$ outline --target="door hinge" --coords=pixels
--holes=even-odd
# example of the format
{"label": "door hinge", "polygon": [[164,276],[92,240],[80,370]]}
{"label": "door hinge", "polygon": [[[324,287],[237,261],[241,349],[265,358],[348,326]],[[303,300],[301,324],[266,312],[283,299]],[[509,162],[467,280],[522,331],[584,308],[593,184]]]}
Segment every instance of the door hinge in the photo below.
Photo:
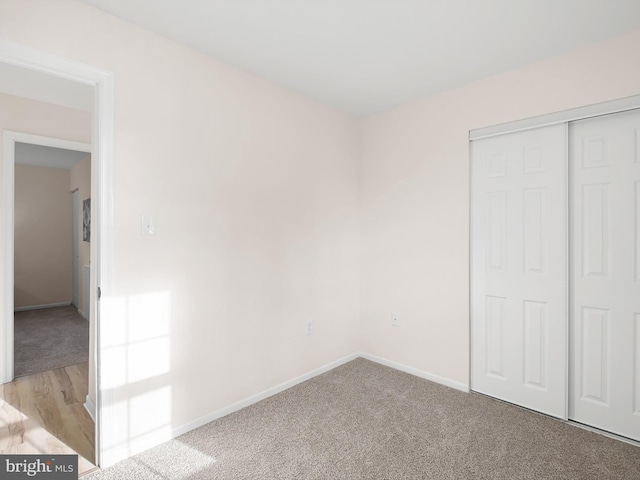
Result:
{"label": "door hinge", "polygon": [[97,297],[99,301],[101,297],[101,289],[99,286],[97,289]]}

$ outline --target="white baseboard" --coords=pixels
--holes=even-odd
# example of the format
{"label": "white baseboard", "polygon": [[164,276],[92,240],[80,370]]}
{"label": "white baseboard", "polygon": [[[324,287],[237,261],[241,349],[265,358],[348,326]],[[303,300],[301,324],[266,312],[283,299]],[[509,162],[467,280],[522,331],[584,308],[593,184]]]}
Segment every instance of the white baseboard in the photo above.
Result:
{"label": "white baseboard", "polygon": [[67,306],[71,305],[71,302],[57,302],[59,303],[55,303],[36,305],[30,306],[18,307],[14,308],[14,311],[17,312],[24,311],[41,309],[50,308],[56,307]]}
{"label": "white baseboard", "polygon": [[239,401],[185,424],[162,433],[155,437],[112,449],[103,453],[102,463],[101,467],[107,467],[136,454],[140,453],[159,444],[169,440],[241,409],[249,406],[283,391],[294,386],[355,359],[360,356],[357,352],[324,365],[309,372]]}
{"label": "white baseboard", "polygon": [[359,356],[366,359],[416,376],[437,383],[465,392],[469,392],[469,385],[459,382],[411,367],[389,360],[363,352],[360,352]]}
{"label": "white baseboard", "polygon": [[89,414],[93,421],[96,422],[96,408],[95,404],[91,398],[87,395],[85,400],[84,407]]}
{"label": "white baseboard", "polygon": [[359,353],[354,353],[324,365],[307,373],[246,398],[182,426],[172,430],[175,437],[203,425],[265,399],[292,387],[353,360],[359,357]]}
{"label": "white baseboard", "polygon": [[468,385],[397,363],[363,352],[356,352],[322,366],[307,373],[246,398],[182,426],[173,429],[172,433],[174,437],[185,433],[215,420],[265,399],[310,379],[360,357],[410,374],[466,392],[470,391]]}
{"label": "white baseboard", "polygon": [[[466,392],[470,391],[468,385],[379,357],[363,352],[355,352],[311,371],[239,401],[180,426],[173,428],[148,439],[144,439],[103,452],[102,466],[106,467],[199,427],[263,400],[360,357],[452,388]],[[95,405],[87,396],[85,407],[91,416],[95,419]]]}
{"label": "white baseboard", "polygon": [[86,312],[79,310],[81,309],[78,309],[78,313],[85,319],[88,320],[88,316],[84,313]]}

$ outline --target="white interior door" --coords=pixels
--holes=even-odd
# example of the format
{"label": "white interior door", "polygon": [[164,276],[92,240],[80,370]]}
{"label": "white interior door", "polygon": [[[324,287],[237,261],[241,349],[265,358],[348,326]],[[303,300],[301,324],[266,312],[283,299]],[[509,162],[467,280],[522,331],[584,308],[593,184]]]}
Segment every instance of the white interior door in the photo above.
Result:
{"label": "white interior door", "polygon": [[572,272],[570,401],[569,418],[640,441],[640,112],[637,110],[575,122],[570,126],[570,152],[572,179],[572,249],[571,268]]}
{"label": "white interior door", "polygon": [[514,403],[561,418],[566,418],[567,382],[567,126],[563,124],[477,140],[471,143],[472,153],[472,389]]}

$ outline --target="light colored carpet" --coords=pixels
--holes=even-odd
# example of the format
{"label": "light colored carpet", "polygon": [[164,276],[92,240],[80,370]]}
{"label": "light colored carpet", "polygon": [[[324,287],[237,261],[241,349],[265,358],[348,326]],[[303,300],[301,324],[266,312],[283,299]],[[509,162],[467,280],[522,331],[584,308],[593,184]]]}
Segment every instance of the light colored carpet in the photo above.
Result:
{"label": "light colored carpet", "polygon": [[59,368],[88,362],[89,348],[89,322],[80,315],[74,306],[64,306],[51,308],[16,312],[14,316],[14,377],[26,376]]}
{"label": "light colored carpet", "polygon": [[286,479],[506,479],[640,479],[640,448],[507,404],[480,395],[464,393],[361,359],[351,362],[272,397],[206,425],[112,467],[87,476],[87,480]]}

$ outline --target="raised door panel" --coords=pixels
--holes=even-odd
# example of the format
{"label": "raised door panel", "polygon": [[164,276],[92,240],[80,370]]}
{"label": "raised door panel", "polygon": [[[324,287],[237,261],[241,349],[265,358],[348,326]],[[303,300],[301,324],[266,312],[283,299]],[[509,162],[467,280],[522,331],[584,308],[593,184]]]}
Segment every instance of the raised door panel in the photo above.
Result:
{"label": "raised door panel", "polygon": [[636,282],[640,282],[640,181],[635,181],[635,198],[634,207],[635,213],[634,236],[634,260],[635,270],[634,277]]}
{"label": "raised door panel", "polygon": [[548,210],[547,199],[547,187],[544,188],[537,188],[525,189],[523,193],[523,218],[524,236],[523,234],[524,269],[526,273],[545,273],[547,260],[546,255],[546,241],[550,233],[544,230],[547,223],[547,214]]}
{"label": "raised door panel", "polygon": [[610,233],[609,184],[588,184],[582,186],[582,203],[583,207],[581,236],[582,246],[582,270],[584,276],[607,277],[609,272],[610,254]]}
{"label": "raised door panel", "polygon": [[547,363],[549,355],[547,348],[547,325],[548,321],[547,314],[547,304],[543,302],[524,301],[524,335],[523,339],[524,359],[524,385],[529,387],[547,390]]}
{"label": "raised door panel", "polygon": [[485,363],[486,369],[486,374],[505,380],[504,361],[504,354],[505,346],[504,337],[505,307],[506,299],[502,297],[490,296],[486,296],[486,359]]}
{"label": "raised door panel", "polygon": [[636,312],[634,315],[634,334],[633,336],[634,348],[633,385],[634,383],[633,398],[634,398],[633,405],[633,412],[635,416],[640,416],[640,313]]}
{"label": "raised door panel", "polygon": [[583,307],[581,313],[581,338],[579,347],[582,369],[580,394],[582,399],[598,402],[606,405],[608,400],[610,359],[609,350],[609,327],[610,321],[609,316],[610,312],[606,309]]}
{"label": "raised door panel", "polygon": [[498,192],[492,192],[487,194],[487,221],[488,227],[487,250],[487,268],[497,270],[505,270],[506,266],[507,247],[506,242],[507,237],[506,230],[506,209],[507,195],[503,190]]}

